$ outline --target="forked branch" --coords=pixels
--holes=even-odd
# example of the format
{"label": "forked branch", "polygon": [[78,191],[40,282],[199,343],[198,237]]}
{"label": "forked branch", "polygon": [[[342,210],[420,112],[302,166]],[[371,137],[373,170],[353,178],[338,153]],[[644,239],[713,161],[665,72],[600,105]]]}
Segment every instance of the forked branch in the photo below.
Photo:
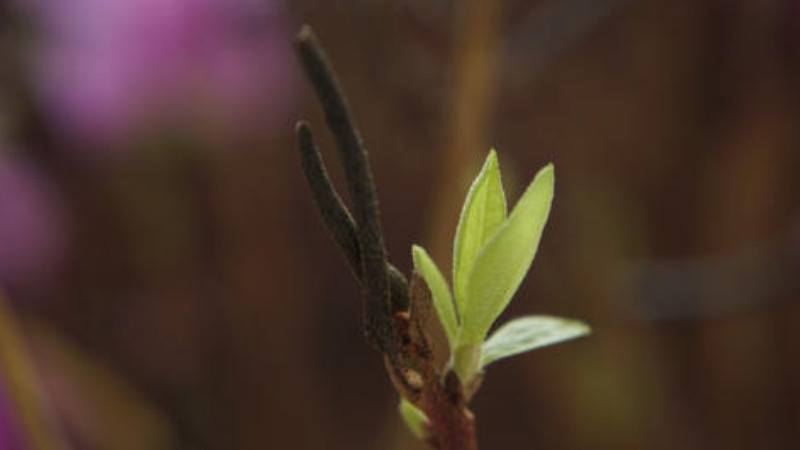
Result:
{"label": "forked branch", "polygon": [[[390,298],[390,286],[394,285],[399,292],[405,283],[400,283],[395,272],[393,284],[389,282],[389,271],[379,217],[377,197],[367,156],[360,134],[352,118],[347,101],[323,50],[310,27],[304,26],[294,41],[296,53],[303,69],[311,82],[323,107],[327,123],[335,139],[344,168],[349,192],[354,207],[356,245],[352,241],[352,231],[344,231],[353,221],[325,174],[324,164],[314,146],[310,130],[302,124],[298,128],[298,145],[306,163],[306,175],[323,175],[309,184],[331,192],[324,195],[329,201],[324,208],[329,214],[322,214],[340,246],[345,245],[347,258],[361,282],[366,299],[364,307],[365,333],[368,341],[384,352],[393,353],[394,339],[391,328],[392,312],[405,303],[402,298]],[[353,247],[358,248],[358,252],[353,252]]]}

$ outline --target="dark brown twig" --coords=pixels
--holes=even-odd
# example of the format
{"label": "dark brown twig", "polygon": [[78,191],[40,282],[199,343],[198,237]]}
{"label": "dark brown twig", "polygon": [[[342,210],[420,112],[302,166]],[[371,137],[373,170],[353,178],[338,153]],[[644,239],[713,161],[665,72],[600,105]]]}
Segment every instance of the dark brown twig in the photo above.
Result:
{"label": "dark brown twig", "polygon": [[391,326],[392,311],[386,254],[382,235],[377,198],[367,157],[360,135],[350,113],[347,101],[324,51],[318,42],[310,27],[304,25],[294,42],[297,56],[305,72],[315,89],[324,111],[327,123],[336,141],[347,179],[348,189],[354,207],[357,241],[360,255],[361,279],[366,299],[364,306],[365,334],[368,341],[386,353],[393,353],[394,338]]}
{"label": "dark brown twig", "polygon": [[[354,220],[330,180],[322,158],[316,146],[310,126],[305,122],[301,121],[296,126],[297,146],[300,156],[302,168],[312,193],[317,208],[334,240],[338,245],[354,275],[360,283],[363,283],[363,274],[361,270],[361,260],[359,239]],[[408,292],[407,281],[400,271],[388,262],[390,293],[392,312],[405,311],[408,307]]]}
{"label": "dark brown twig", "polygon": [[309,125],[301,120],[296,127],[297,148],[300,154],[302,168],[316,205],[330,233],[341,250],[359,282],[362,278],[360,250],[355,222],[331,182],[321,156],[316,145]]}

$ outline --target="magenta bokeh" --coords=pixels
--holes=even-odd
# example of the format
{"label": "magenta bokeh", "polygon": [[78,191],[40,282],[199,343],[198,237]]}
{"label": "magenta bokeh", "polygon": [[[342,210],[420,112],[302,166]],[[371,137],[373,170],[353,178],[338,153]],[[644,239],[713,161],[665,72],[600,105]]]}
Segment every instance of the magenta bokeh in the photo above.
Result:
{"label": "magenta bokeh", "polygon": [[118,1],[96,0],[29,0],[39,33],[36,56],[33,61],[35,81],[45,113],[64,137],[77,139],[82,145],[76,147],[90,156],[103,157],[89,152],[108,151],[106,143],[118,145],[156,127],[178,127],[200,133],[210,130],[235,134],[265,127],[284,110],[291,95],[291,53],[289,39],[279,2],[271,0],[252,1],[204,0],[138,0]]}

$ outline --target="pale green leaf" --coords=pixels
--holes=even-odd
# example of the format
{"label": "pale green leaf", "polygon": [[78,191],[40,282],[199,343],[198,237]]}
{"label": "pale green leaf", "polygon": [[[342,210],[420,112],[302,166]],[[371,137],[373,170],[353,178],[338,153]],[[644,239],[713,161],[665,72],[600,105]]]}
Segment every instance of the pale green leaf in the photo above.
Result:
{"label": "pale green leaf", "polygon": [[398,406],[398,411],[406,424],[413,435],[422,440],[427,440],[429,433],[427,428],[429,421],[425,413],[414,405],[402,397]]}
{"label": "pale green leaf", "polygon": [[552,165],[548,165],[539,172],[523,194],[506,221],[490,239],[479,253],[470,274],[467,286],[465,299],[460,307],[461,319],[460,343],[477,344],[482,342],[492,324],[507,306],[529,269],[536,253],[544,226],[548,217],[553,196],[555,176]]}
{"label": "pale green leaf", "polygon": [[431,293],[434,307],[447,336],[451,349],[455,347],[458,331],[458,320],[451,294],[447,282],[433,260],[423,248],[415,245],[412,248],[412,252],[415,271],[424,279]]}
{"label": "pale green leaf", "polygon": [[575,320],[549,316],[526,316],[511,320],[494,332],[488,340],[484,343],[480,366],[484,367],[497,360],[583,336],[590,333],[590,327],[582,322]]}
{"label": "pale green leaf", "polygon": [[479,373],[481,369],[482,347],[480,344],[462,344],[455,348],[453,352],[453,368],[464,386],[469,386],[475,375]]}
{"label": "pale green leaf", "polygon": [[460,307],[464,299],[468,279],[475,260],[480,250],[494,233],[502,224],[506,218],[506,201],[501,182],[501,177],[497,157],[495,151],[491,150],[480,172],[475,179],[468,193],[463,206],[455,237],[453,249],[453,283],[456,300]]}

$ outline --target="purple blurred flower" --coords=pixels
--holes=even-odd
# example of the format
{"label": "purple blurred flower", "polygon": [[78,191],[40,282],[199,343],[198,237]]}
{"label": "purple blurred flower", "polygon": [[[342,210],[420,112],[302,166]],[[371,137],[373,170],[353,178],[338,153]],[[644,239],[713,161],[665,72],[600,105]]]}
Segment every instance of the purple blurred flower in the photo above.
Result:
{"label": "purple blurred flower", "polygon": [[289,98],[291,55],[277,0],[21,0],[32,6],[43,33],[41,53],[36,65],[37,79],[45,109],[61,130],[88,143],[117,143],[144,129],[164,123],[182,126],[195,125],[194,130],[204,130],[209,125],[220,130],[264,128],[285,107]]}
{"label": "purple blurred flower", "polygon": [[30,161],[4,156],[0,161],[0,284],[11,288],[33,286],[38,288],[52,275],[64,253],[66,244],[65,211],[59,201],[57,192]]}

